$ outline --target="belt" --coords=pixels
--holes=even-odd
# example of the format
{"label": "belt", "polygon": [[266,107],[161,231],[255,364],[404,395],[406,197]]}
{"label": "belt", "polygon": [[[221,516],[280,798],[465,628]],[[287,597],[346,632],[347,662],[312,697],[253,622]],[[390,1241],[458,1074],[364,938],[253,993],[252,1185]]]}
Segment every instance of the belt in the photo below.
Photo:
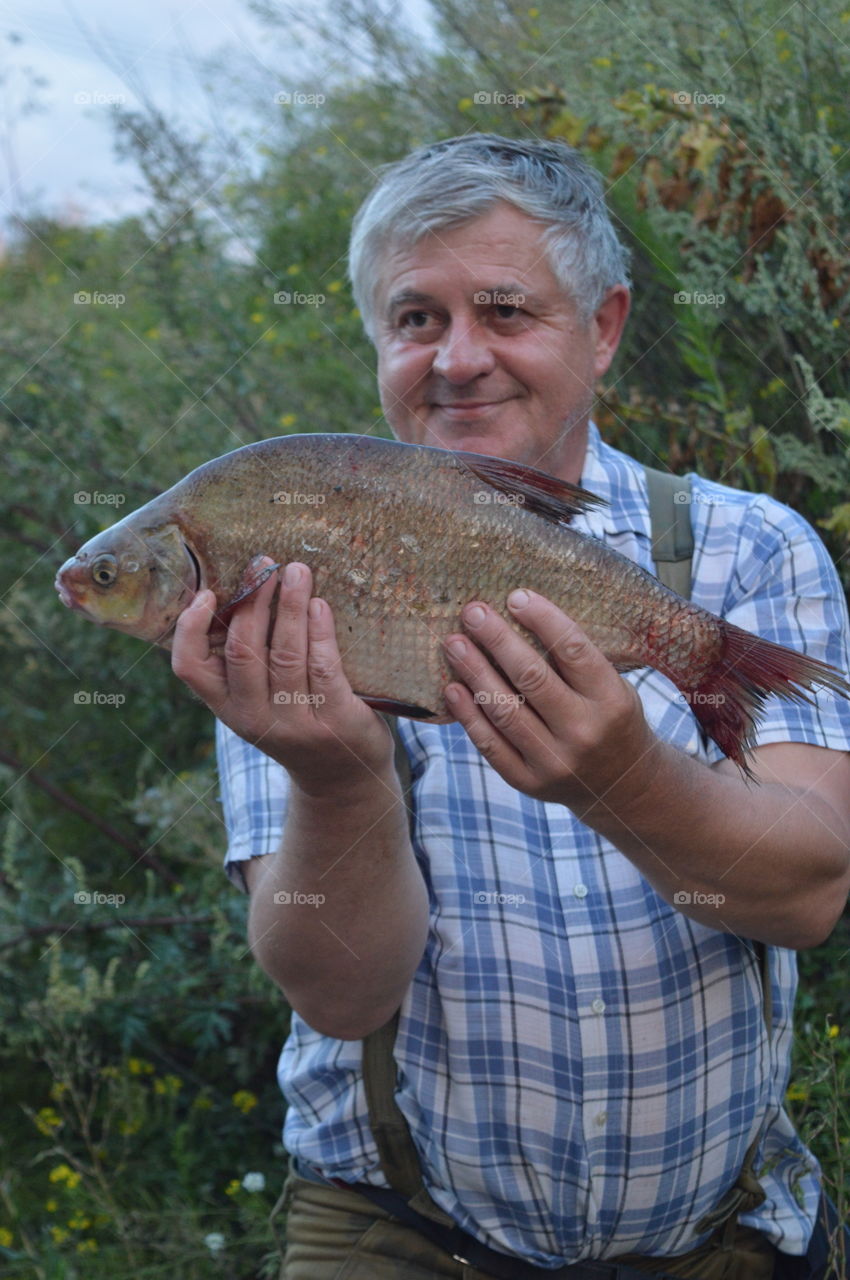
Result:
{"label": "belt", "polygon": [[[553,1269],[540,1267],[515,1257],[493,1250],[459,1227],[446,1227],[414,1211],[402,1195],[387,1188],[380,1188],[364,1183],[348,1183],[340,1179],[324,1177],[313,1168],[292,1156],[291,1168],[296,1175],[311,1181],[358,1193],[400,1221],[412,1227],[457,1261],[473,1267],[499,1280],[647,1280],[647,1273],[618,1261],[589,1260]],[[681,1280],[668,1272],[652,1272],[653,1280]]]}

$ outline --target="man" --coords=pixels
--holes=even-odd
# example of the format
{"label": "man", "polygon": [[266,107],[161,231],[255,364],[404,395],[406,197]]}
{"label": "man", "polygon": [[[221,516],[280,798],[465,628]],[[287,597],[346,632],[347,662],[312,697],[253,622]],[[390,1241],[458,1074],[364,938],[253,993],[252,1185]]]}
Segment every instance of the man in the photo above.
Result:
{"label": "man", "polygon": [[[224,660],[208,655],[209,593],[179,622],[173,666],[216,713],[230,864],[251,892],[250,945],[296,1011],[279,1072],[289,1104],[284,1137],[300,1176],[290,1179],[286,1280],[365,1277],[616,1275],[590,1262],[627,1256],[636,1269],[674,1275],[771,1276],[775,1254],[805,1254],[819,1197],[816,1167],[783,1113],[795,973],[793,949],[818,944],[835,925],[850,885],[850,708],[822,695],[814,707],[769,703],[751,759],[757,787],[701,738],[687,705],[657,672],[618,674],[568,616],[518,583],[508,602],[517,620],[546,646],[549,664],[484,602],[469,602],[462,635],[450,637],[452,725],[398,724],[413,771],[411,840],[387,725],[350,691],[329,605],[312,597],[309,565],[287,565],[269,643],[270,580],[233,620]],[[399,440],[514,458],[596,491],[610,506],[573,523],[652,570],[644,471],[601,441],[590,419],[594,385],[616,353],[630,303],[623,255],[604,207],[599,179],[570,147],[473,135],[423,148],[385,172],[354,222],[350,265],[358,304],[376,349],[383,410]],[[747,628],[847,669],[848,623],[839,583],[818,538],[804,521],[774,501],[693,478],[693,599]],[[412,1134],[427,1193],[481,1253],[440,1247],[374,1188],[386,1187],[364,1097],[361,1041],[399,1010],[397,1099]],[[758,1137],[763,1203],[740,1217],[735,1252],[716,1270],[718,1237],[704,1223],[736,1181],[748,1147]],[[754,940],[769,945],[774,1033],[768,1038]]]}

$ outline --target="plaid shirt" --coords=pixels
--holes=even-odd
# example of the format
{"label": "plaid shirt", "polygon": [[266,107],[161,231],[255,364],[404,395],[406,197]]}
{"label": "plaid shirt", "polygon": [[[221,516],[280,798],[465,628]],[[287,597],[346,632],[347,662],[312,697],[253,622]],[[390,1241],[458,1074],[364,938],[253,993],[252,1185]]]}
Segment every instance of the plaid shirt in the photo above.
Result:
{"label": "plaid shirt", "polygon": [[[767,1202],[742,1220],[790,1254],[805,1252],[819,1193],[816,1162],[797,1137],[782,1104],[788,1079],[796,969],[794,952],[771,947],[775,1036],[765,1035],[758,964],[748,940],[696,923],[666,903],[625,856],[559,804],[534,801],[510,787],[479,755],[460,726],[399,721],[414,775],[415,851],[429,890],[431,916],[427,947],[403,1003],[396,1048],[401,1083],[397,1095],[419,1151],[428,1192],[461,1226],[488,1245],[545,1267],[628,1252],[672,1255],[696,1247],[695,1225],[734,1182],[751,1139],[767,1121],[759,1161]],[[803,519],[774,500],[694,478],[690,511],[695,535],[693,600],[749,630],[848,669],[848,621],[841,587],[820,539]],[[288,1104],[283,1139],[288,1150],[329,1176],[386,1186],[368,1125],[359,1044],[318,1035],[295,1013],[278,1076]],[[241,883],[237,861],[277,849],[285,817],[287,778],[284,770],[219,724],[218,744],[231,876]],[[575,529],[596,536],[652,572],[649,514],[642,467],[602,442],[592,425],[582,484],[609,501],[609,506],[573,520]],[[799,742],[850,750],[850,704],[822,693],[815,706],[769,700],[758,743]],[[644,668],[625,676],[638,688],[648,720],[660,737],[710,764],[722,758],[718,747],[702,744],[692,714],[672,683]]]}

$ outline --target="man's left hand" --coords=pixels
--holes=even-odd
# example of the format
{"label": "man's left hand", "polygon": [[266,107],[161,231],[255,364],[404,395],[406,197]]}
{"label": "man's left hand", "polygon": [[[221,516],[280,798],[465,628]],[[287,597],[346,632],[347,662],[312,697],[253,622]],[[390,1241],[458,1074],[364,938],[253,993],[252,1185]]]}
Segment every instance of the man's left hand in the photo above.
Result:
{"label": "man's left hand", "polygon": [[[643,785],[658,741],[646,723],[638,695],[573,620],[547,599],[531,591],[519,590],[507,597],[512,617],[541,641],[550,662],[488,605],[473,601],[462,611],[466,634],[447,637],[446,653],[462,684],[450,684],[446,691],[447,704],[481,753],[509,784],[536,799],[560,802],[583,813],[598,803],[615,806],[626,801]],[[459,642],[463,652],[452,651]]]}

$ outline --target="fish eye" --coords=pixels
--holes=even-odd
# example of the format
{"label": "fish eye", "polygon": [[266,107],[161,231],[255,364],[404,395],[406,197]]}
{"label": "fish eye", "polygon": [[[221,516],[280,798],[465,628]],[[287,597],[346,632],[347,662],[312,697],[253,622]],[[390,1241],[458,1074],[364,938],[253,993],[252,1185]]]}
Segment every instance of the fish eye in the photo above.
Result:
{"label": "fish eye", "polygon": [[118,576],[118,563],[115,557],[109,554],[102,554],[95,559],[91,567],[91,575],[95,583],[104,587],[110,586]]}

